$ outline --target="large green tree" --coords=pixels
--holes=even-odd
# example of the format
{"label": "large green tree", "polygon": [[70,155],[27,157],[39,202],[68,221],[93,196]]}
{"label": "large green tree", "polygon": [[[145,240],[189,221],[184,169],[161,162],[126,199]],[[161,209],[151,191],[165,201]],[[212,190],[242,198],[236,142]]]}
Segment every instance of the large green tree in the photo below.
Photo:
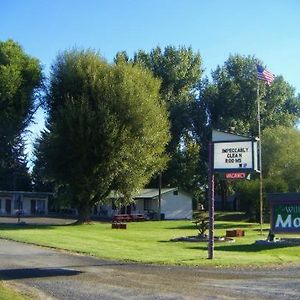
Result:
{"label": "large green tree", "polygon": [[38,92],[40,89],[42,81],[42,76],[41,67],[38,60],[27,55],[17,43],[11,40],[4,42],[0,42],[0,189],[19,189],[26,190],[30,189],[31,182],[26,163],[26,158],[24,154],[24,132],[32,120],[34,113],[39,105]]}
{"label": "large green tree", "polygon": [[[191,48],[167,46],[163,49],[156,47],[148,53],[142,50],[135,53],[134,57],[130,60],[125,52],[118,53],[116,57],[116,62],[129,62],[138,65],[146,66],[155,76],[161,80],[160,94],[168,109],[171,126],[171,139],[167,148],[171,159],[170,160],[167,168],[163,174],[163,185],[179,186],[193,193],[199,187],[199,156],[200,148],[194,138],[194,129],[192,115],[195,100],[196,86],[202,74],[200,53],[194,53]],[[156,178],[151,185],[156,185]]]}
{"label": "large green tree", "polygon": [[169,127],[166,110],[159,97],[160,82],[146,69],[128,64],[109,65],[94,52],[73,50],[59,55],[52,68],[48,101],[49,118],[48,123],[48,130],[44,132],[38,144],[39,155],[43,158],[43,167],[47,176],[55,179],[56,183],[67,189],[79,211],[81,221],[85,221],[93,204],[107,196],[112,189],[125,196],[125,200],[130,198],[132,194],[144,186],[153,175],[164,168],[167,158],[164,153],[166,145],[169,139]]}
{"label": "large green tree", "polygon": [[[294,128],[282,126],[277,126],[264,129],[262,136],[262,153],[263,175],[263,198],[265,211],[268,212],[269,205],[267,201],[266,193],[283,192],[300,192],[300,175],[299,171],[300,167],[300,154],[299,150],[300,144],[300,131]],[[240,203],[240,208],[246,211],[252,215],[256,215],[258,220],[260,207],[259,200],[259,179],[255,180],[247,181],[243,181],[236,184],[235,189],[237,193],[237,197]]]}
{"label": "large green tree", "polygon": [[263,131],[262,148],[263,174],[264,178],[275,181],[278,180],[284,181],[287,185],[290,192],[300,192],[300,150],[300,132],[298,129],[281,126],[271,128],[267,128]]}
{"label": "large green tree", "polygon": [[159,78],[161,82],[160,92],[161,96],[166,103],[170,113],[171,127],[171,140],[168,147],[171,153],[176,150],[182,139],[192,128],[190,113],[191,106],[195,99],[196,85],[201,77],[202,72],[201,65],[201,57],[199,53],[194,53],[192,49],[183,47],[176,48],[172,46],[168,46],[163,50],[159,47],[154,48],[149,54],[141,50],[136,53],[133,60],[135,64],[141,64],[147,67],[153,72],[154,76]]}
{"label": "large green tree", "polygon": [[[262,64],[257,58],[250,56],[233,55],[229,57],[222,67],[218,67],[212,74],[212,82],[207,84],[203,93],[202,101],[204,102],[203,108],[206,110],[210,127],[221,130],[232,131],[237,133],[256,136],[258,134],[257,117],[257,94],[258,84],[256,67],[257,63]],[[299,119],[300,115],[300,99],[295,94],[295,90],[285,81],[282,76],[277,76],[270,87],[263,82],[259,82],[259,91],[261,107],[261,123],[262,129],[279,125],[290,126],[294,126]]]}

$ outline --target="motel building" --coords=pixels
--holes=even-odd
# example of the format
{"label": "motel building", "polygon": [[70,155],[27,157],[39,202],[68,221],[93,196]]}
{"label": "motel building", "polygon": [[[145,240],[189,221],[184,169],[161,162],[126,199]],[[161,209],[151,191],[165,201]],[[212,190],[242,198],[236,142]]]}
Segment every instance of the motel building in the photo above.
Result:
{"label": "motel building", "polygon": [[35,192],[13,191],[0,191],[0,216],[15,216],[19,213],[24,216],[47,215],[48,213],[48,200],[52,193],[40,192]]}
{"label": "motel building", "polygon": [[140,214],[149,217],[149,219],[154,219],[160,212],[162,219],[172,220],[181,219],[191,219],[193,211],[192,208],[192,195],[176,188],[161,188],[161,207],[159,204],[159,193],[158,189],[143,189],[138,193],[133,196],[134,202],[126,206],[117,207],[116,202],[122,198],[122,195],[118,195],[113,190],[108,197],[107,201],[103,204],[100,203],[95,206],[92,214],[95,216],[103,216],[111,218],[119,214],[126,214],[133,215]]}

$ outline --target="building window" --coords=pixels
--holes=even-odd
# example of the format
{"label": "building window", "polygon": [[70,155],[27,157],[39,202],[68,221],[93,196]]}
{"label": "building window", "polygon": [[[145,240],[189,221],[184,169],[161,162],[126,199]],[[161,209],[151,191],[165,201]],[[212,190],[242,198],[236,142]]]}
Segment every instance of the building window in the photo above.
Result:
{"label": "building window", "polygon": [[178,190],[174,190],[176,191],[173,191],[173,195],[178,196]]}

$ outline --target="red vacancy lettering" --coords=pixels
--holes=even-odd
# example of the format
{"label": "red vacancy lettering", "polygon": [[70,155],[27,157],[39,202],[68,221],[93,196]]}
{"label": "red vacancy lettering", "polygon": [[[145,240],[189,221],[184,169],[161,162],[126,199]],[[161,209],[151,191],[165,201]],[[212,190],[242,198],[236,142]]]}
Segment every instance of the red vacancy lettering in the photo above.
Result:
{"label": "red vacancy lettering", "polygon": [[246,177],[246,173],[226,173],[225,176],[226,179],[244,179]]}

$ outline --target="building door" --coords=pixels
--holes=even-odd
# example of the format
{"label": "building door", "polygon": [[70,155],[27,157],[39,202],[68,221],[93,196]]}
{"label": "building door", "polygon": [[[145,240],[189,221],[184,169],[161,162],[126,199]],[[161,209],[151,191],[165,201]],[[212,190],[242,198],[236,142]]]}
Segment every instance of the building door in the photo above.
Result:
{"label": "building door", "polygon": [[30,210],[32,215],[35,215],[36,213],[36,200],[31,200],[31,210]]}
{"label": "building door", "polygon": [[5,208],[6,214],[11,214],[11,199],[6,199],[5,204]]}

